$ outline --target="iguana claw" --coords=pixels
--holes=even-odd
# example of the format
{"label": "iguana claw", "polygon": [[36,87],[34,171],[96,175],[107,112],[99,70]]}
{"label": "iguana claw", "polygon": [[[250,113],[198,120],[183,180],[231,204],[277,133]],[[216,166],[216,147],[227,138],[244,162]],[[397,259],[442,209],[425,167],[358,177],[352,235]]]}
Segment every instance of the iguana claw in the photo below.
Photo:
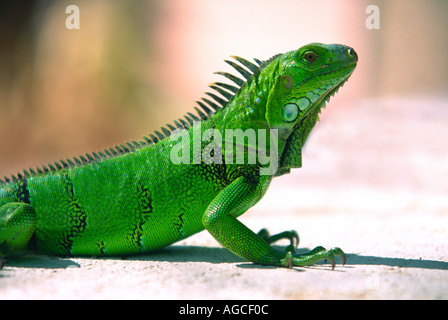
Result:
{"label": "iguana claw", "polygon": [[281,265],[285,267],[292,268],[294,266],[293,261],[293,252],[289,251],[286,255],[281,261]]}
{"label": "iguana claw", "polygon": [[305,266],[310,265],[318,261],[325,260],[331,260],[331,265],[333,271],[336,264],[335,257],[339,256],[342,260],[342,265],[345,265],[346,261],[346,256],[344,252],[339,248],[335,248],[328,250],[320,246],[315,248],[309,252],[305,254],[299,255],[295,255],[293,260],[294,266]]}
{"label": "iguana claw", "polygon": [[335,248],[328,250],[321,246],[319,246],[304,254],[295,254],[295,252],[299,242],[299,237],[297,232],[293,230],[282,232],[271,236],[267,229],[262,229],[258,232],[258,236],[265,240],[268,244],[272,244],[272,243],[282,239],[288,239],[291,244],[287,246],[284,251],[286,254],[280,261],[280,265],[291,268],[294,266],[308,266],[322,260],[329,260],[331,264],[332,270],[334,270],[336,264],[335,257],[341,257],[343,266],[346,262],[346,256],[340,248]]}

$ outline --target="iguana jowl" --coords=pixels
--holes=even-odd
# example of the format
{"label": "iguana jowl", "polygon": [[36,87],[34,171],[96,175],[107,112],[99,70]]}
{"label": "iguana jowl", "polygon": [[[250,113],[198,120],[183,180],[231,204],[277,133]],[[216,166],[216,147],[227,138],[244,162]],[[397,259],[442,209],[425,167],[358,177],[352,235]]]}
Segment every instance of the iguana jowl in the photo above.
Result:
{"label": "iguana jowl", "polygon": [[[287,238],[293,243],[298,241],[298,235],[293,230],[272,236],[264,231],[256,234],[236,219],[260,200],[265,193],[273,177],[287,173],[293,168],[301,167],[301,150],[321,111],[327,101],[350,76],[356,67],[357,55],[352,48],[337,44],[327,45],[314,43],[284,54],[277,55],[266,61],[255,60],[255,64],[239,57],[232,57],[239,63],[228,61],[245,79],[226,73],[220,73],[236,85],[217,82],[210,85],[216,92],[206,94],[214,100],[205,98],[198,102],[198,117],[190,113],[180,119],[138,142],[134,141],[73,159],[62,160],[53,164],[0,180],[0,256],[6,256],[19,250],[30,249],[61,255],[127,255],[145,252],[166,246],[205,229],[221,244],[236,255],[258,264],[285,266],[305,266],[328,258],[334,267],[335,256],[341,256],[345,260],[344,253],[338,248],[327,250],[319,246],[307,254],[295,254],[292,244],[284,252],[273,249],[269,244],[281,238]],[[250,149],[267,149],[275,143],[279,163],[273,174],[261,174],[261,169],[268,166],[259,162],[239,164],[222,154],[222,162],[197,162],[174,164],[171,158],[175,145],[169,135],[177,128],[185,129],[188,139],[193,139],[193,132],[197,127],[199,120],[200,132],[212,129],[224,136],[225,130],[234,129],[276,132],[276,142],[268,133],[266,145],[243,143],[244,159],[248,159]],[[208,147],[205,143],[200,143],[201,151]]]}

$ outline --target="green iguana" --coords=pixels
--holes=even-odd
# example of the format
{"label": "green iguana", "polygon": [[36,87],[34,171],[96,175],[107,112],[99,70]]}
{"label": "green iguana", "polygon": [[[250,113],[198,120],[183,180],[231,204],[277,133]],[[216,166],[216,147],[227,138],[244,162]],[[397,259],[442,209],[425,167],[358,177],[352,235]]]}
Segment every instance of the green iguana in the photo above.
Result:
{"label": "green iguana", "polygon": [[[58,162],[0,180],[0,259],[22,250],[30,250],[59,255],[93,256],[112,255],[122,256],[146,252],[169,245],[205,229],[223,246],[238,256],[257,264],[281,266],[306,266],[325,259],[330,260],[334,269],[335,257],[340,256],[345,264],[345,254],[338,248],[327,250],[320,246],[305,254],[296,254],[294,250],[299,241],[296,231],[288,231],[272,236],[264,229],[257,235],[236,219],[263,197],[273,177],[289,173],[291,168],[301,168],[301,150],[324,105],[348,79],[356,67],[358,56],[352,48],[336,44],[327,45],[314,43],[284,54],[279,54],[266,61],[256,59],[252,62],[233,55],[234,61],[226,61],[243,76],[245,80],[225,72],[217,72],[230,80],[232,84],[217,82],[209,86],[217,92],[209,92],[195,108],[199,116],[189,113],[184,117],[139,141],[132,141],[105,150]],[[288,239],[291,244],[283,251],[274,249],[270,244],[279,239]]]}

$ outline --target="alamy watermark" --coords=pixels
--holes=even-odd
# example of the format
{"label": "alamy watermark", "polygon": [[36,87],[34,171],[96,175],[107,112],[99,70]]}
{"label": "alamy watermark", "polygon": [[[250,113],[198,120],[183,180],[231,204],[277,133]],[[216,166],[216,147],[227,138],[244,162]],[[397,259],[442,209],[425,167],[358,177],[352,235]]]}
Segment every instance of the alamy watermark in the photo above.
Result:
{"label": "alamy watermark", "polygon": [[[370,30],[375,29],[380,29],[380,11],[378,6],[374,5],[368,5],[364,13],[369,14],[365,22],[366,28]],[[67,29],[80,29],[80,8],[76,5],[70,5],[66,7],[65,13],[70,15],[66,19],[65,24]]]}
{"label": "alamy watermark", "polygon": [[70,14],[66,19],[65,24],[67,29],[80,29],[80,11],[78,6],[74,5],[70,5],[66,7],[65,13]]}
{"label": "alamy watermark", "polygon": [[262,165],[260,168],[260,175],[271,175],[275,174],[278,168],[278,133],[277,129],[260,129],[256,130],[251,128],[245,130],[239,129],[225,129],[223,135],[218,129],[207,129],[202,132],[202,122],[195,122],[190,130],[182,129],[177,129],[172,132],[169,138],[172,148],[170,152],[170,159],[173,164],[256,164]]}
{"label": "alamy watermark", "polygon": [[366,28],[370,30],[375,29],[380,29],[380,10],[378,6],[374,5],[370,5],[366,7],[366,14],[370,14],[369,15],[366,20],[365,25],[366,23]]}

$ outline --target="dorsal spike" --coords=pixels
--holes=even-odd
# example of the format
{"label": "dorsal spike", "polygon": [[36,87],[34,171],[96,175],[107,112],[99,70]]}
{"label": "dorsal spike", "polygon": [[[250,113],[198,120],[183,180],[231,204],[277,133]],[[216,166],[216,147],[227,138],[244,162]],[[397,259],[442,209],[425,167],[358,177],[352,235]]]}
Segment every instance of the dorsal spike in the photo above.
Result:
{"label": "dorsal spike", "polygon": [[267,60],[263,61],[262,62],[260,66],[260,69],[264,68],[267,65],[281,55],[283,54],[277,54],[273,56]]}
{"label": "dorsal spike", "polygon": [[93,155],[91,155],[87,153],[86,152],[86,156],[89,162],[93,162],[94,160],[95,159],[91,156]]}
{"label": "dorsal spike", "polygon": [[115,146],[116,154],[120,154],[124,153],[124,152],[119,145],[117,145]]}
{"label": "dorsal spike", "polygon": [[218,86],[211,84],[210,87],[211,88],[215,90],[220,94],[229,100],[231,100],[234,96],[235,95],[225,90]]}
{"label": "dorsal spike", "polygon": [[135,149],[135,147],[131,142],[127,141],[126,144],[129,148],[129,150],[134,151]]}
{"label": "dorsal spike", "polygon": [[208,99],[204,98],[200,98],[216,111],[220,109],[220,108],[217,104],[213,102]]}
{"label": "dorsal spike", "polygon": [[259,66],[258,66],[251,62],[245,59],[238,56],[234,56],[232,55],[231,57],[239,62],[246,67],[253,73],[255,73],[259,71]]}
{"label": "dorsal spike", "polygon": [[256,58],[253,58],[253,59],[260,67],[263,63],[263,61]]}
{"label": "dorsal spike", "polygon": [[134,145],[134,146],[138,148],[142,146],[143,143],[144,145],[144,142],[140,140],[140,141],[131,140],[131,141]]}
{"label": "dorsal spike", "polygon": [[58,161],[62,164],[63,168],[65,168],[69,167],[68,163],[66,161],[62,160]]}
{"label": "dorsal spike", "polygon": [[159,140],[155,135],[151,134],[149,134],[149,137],[152,139],[153,143],[157,143]]}
{"label": "dorsal spike", "polygon": [[205,111],[208,116],[214,115],[212,114],[215,113],[202,102],[200,101],[196,101],[197,104]]}
{"label": "dorsal spike", "polygon": [[123,153],[127,153],[131,151],[130,150],[126,145],[122,144],[120,144],[120,147],[123,149]]}
{"label": "dorsal spike", "polygon": [[106,159],[107,157],[107,155],[101,151],[98,151],[99,156],[103,159]]}
{"label": "dorsal spike", "polygon": [[189,124],[182,119],[180,117],[179,120],[182,124],[185,129],[189,128]]}
{"label": "dorsal spike", "polygon": [[184,115],[184,118],[188,121],[189,125],[190,128],[192,126],[194,122],[193,119],[191,119],[188,115]]}
{"label": "dorsal spike", "polygon": [[184,128],[181,123],[177,120],[174,120],[174,124],[175,124],[177,129],[181,129]]}
{"label": "dorsal spike", "polygon": [[218,86],[227,90],[235,94],[236,93],[237,93],[240,88],[236,87],[235,86],[220,82],[215,82],[211,84],[214,86]]}
{"label": "dorsal spike", "polygon": [[154,130],[155,135],[156,134],[160,141],[161,140],[165,138],[165,136],[163,134],[156,130]]}
{"label": "dorsal spike", "polygon": [[236,84],[240,87],[245,83],[245,81],[231,74],[226,72],[222,72],[218,71],[219,72],[215,72],[215,74],[218,74],[223,76],[227,78]]}
{"label": "dorsal spike", "polygon": [[204,93],[211,97],[223,107],[225,107],[227,105],[228,101],[225,100],[212,93],[208,92]]}
{"label": "dorsal spike", "polygon": [[189,112],[186,113],[190,116],[189,117],[194,121],[199,121],[199,118],[195,115]]}
{"label": "dorsal spike", "polygon": [[153,143],[153,142],[148,136],[144,136],[143,138],[148,145],[154,144]]}
{"label": "dorsal spike", "polygon": [[168,124],[167,125],[167,126],[171,132],[177,129],[172,125]]}
{"label": "dorsal spike", "polygon": [[171,132],[167,129],[165,127],[161,127],[161,129],[165,137],[166,137],[170,136]]}
{"label": "dorsal spike", "polygon": [[239,65],[234,62],[230,60],[224,60],[225,62],[237,70],[246,80],[250,78],[252,75],[252,73],[251,73]]}
{"label": "dorsal spike", "polygon": [[206,120],[207,118],[207,117],[199,108],[195,107],[194,108],[198,114],[201,120]]}

